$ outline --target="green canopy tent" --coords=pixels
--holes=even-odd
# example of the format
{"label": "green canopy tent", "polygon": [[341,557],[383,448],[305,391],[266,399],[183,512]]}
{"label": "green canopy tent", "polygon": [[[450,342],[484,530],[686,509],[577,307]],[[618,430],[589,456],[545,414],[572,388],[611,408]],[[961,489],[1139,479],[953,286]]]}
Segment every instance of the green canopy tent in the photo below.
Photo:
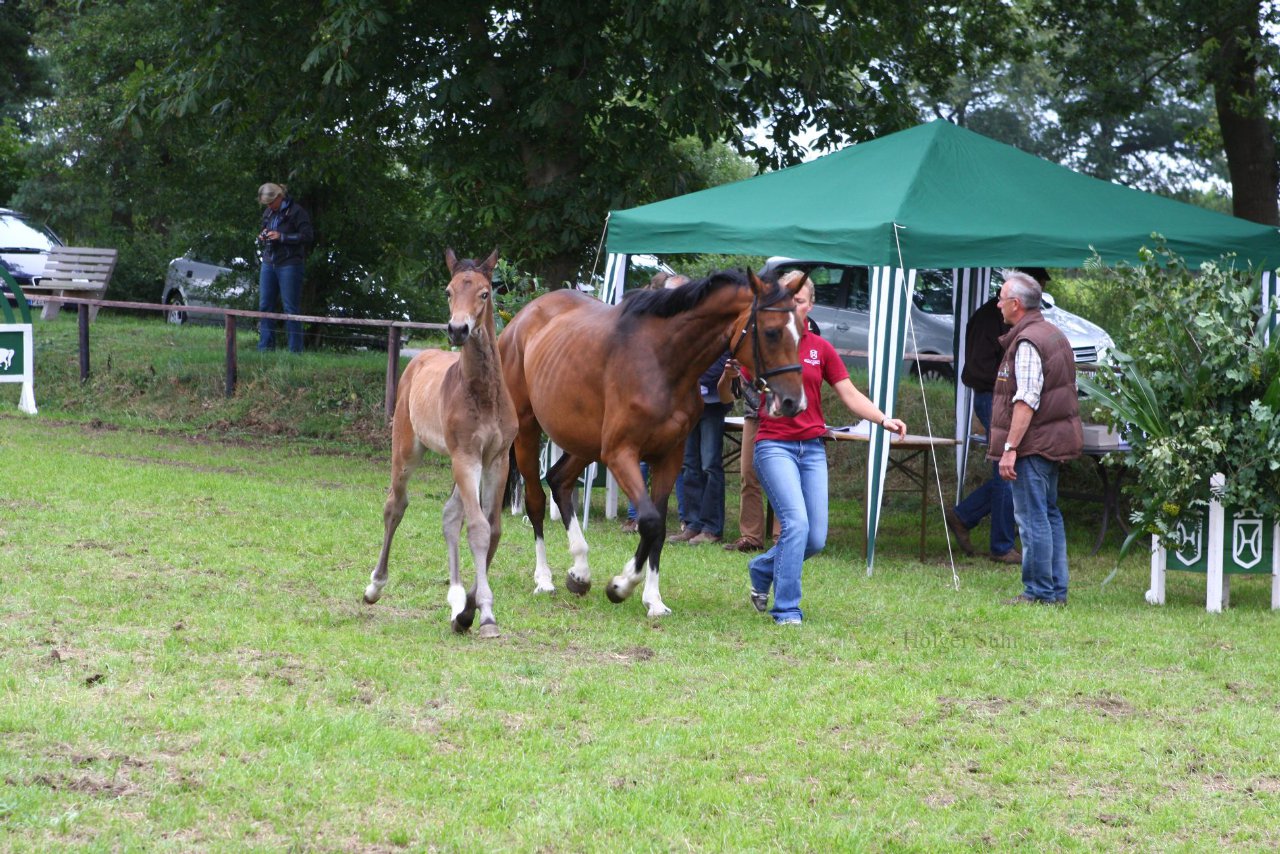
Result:
{"label": "green canopy tent", "polygon": [[[604,298],[620,299],[619,270],[625,270],[627,255],[642,253],[732,253],[785,256],[873,267],[870,398],[892,415],[906,334],[905,316],[916,269],[956,268],[957,339],[962,340],[964,321],[985,295],[982,276],[958,273],[1004,266],[1079,267],[1095,250],[1107,264],[1133,260],[1154,231],[1164,235],[1172,249],[1194,263],[1235,251],[1242,261],[1273,268],[1280,264],[1280,230],[1256,224],[1088,177],[940,120],[853,146],[788,169],[633,209],[610,213],[606,245],[610,254]],[[882,431],[873,431],[868,489],[868,572],[873,565],[875,539],[889,450]]]}

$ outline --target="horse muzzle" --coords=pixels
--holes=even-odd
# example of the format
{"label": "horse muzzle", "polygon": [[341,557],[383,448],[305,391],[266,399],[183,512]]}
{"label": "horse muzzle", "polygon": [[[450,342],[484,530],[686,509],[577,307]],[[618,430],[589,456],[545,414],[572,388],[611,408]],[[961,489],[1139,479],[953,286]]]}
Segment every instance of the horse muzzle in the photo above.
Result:
{"label": "horse muzzle", "polygon": [[448,322],[446,329],[448,338],[452,346],[462,346],[470,336],[472,329],[472,325],[469,321],[459,324]]}

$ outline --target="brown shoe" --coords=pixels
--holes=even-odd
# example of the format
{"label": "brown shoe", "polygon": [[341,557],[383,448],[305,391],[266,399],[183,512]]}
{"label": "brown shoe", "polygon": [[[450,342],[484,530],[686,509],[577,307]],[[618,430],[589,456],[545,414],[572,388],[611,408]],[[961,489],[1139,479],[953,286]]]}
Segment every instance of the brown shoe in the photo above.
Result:
{"label": "brown shoe", "polygon": [[958,544],[963,552],[968,555],[975,555],[975,550],[970,539],[969,530],[960,519],[953,508],[947,507],[944,511],[944,516],[947,526],[955,537]]}
{"label": "brown shoe", "polygon": [[634,519],[628,519],[622,523],[620,530],[624,533],[633,534],[638,533],[638,520],[633,518]]}
{"label": "brown shoe", "polygon": [[697,536],[701,532],[685,526],[680,532],[668,536],[666,542],[669,543],[685,543]]}
{"label": "brown shoe", "polygon": [[696,545],[720,543],[723,537],[706,532],[701,532],[687,541],[691,545]]}
{"label": "brown shoe", "polygon": [[1003,600],[1002,604],[1012,606],[1030,604],[1041,604],[1041,601],[1024,593],[1010,599]]}
{"label": "brown shoe", "polygon": [[990,558],[993,562],[1000,563],[1022,565],[1022,553],[1015,548],[1006,553],[1001,555],[991,555]]}
{"label": "brown shoe", "polygon": [[753,539],[744,536],[733,542],[724,544],[723,548],[728,551],[743,552],[755,552],[763,550],[763,545]]}

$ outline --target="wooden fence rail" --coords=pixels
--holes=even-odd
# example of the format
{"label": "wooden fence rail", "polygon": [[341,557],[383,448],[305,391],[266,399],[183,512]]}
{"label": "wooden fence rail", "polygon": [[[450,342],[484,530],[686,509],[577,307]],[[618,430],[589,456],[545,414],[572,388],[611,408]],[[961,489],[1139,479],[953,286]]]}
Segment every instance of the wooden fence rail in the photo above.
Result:
{"label": "wooden fence rail", "polygon": [[[393,416],[399,375],[402,330],[409,329],[444,331],[447,324],[378,319],[337,318],[324,316],[296,315],[206,306],[184,305],[182,311],[188,314],[200,313],[223,316],[226,333],[226,357],[225,392],[227,397],[234,396],[238,374],[236,339],[236,318],[290,320],[341,326],[383,328],[387,330],[387,363],[385,393],[385,408],[388,421]],[[175,307],[161,304],[59,296],[57,302],[77,306],[79,329],[79,357],[81,382],[86,381],[90,375],[90,347],[89,324],[91,307],[121,308],[130,310],[168,312],[173,311]],[[38,294],[32,301],[41,302]]]}

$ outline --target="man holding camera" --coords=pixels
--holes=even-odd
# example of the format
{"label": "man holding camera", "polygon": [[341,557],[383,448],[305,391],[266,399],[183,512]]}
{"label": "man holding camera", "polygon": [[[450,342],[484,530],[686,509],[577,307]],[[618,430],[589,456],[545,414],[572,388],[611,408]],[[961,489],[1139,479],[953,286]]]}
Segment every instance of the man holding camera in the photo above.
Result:
{"label": "man holding camera", "polygon": [[[264,206],[259,237],[262,259],[260,278],[259,311],[276,312],[278,302],[283,302],[283,313],[299,314],[306,251],[315,238],[309,215],[304,208],[288,196],[284,187],[274,183],[264,183],[258,190],[258,201]],[[303,349],[302,322],[290,320],[286,322],[288,347],[291,353],[301,353]],[[274,320],[264,318],[260,320],[258,350],[265,351],[274,348]]]}

